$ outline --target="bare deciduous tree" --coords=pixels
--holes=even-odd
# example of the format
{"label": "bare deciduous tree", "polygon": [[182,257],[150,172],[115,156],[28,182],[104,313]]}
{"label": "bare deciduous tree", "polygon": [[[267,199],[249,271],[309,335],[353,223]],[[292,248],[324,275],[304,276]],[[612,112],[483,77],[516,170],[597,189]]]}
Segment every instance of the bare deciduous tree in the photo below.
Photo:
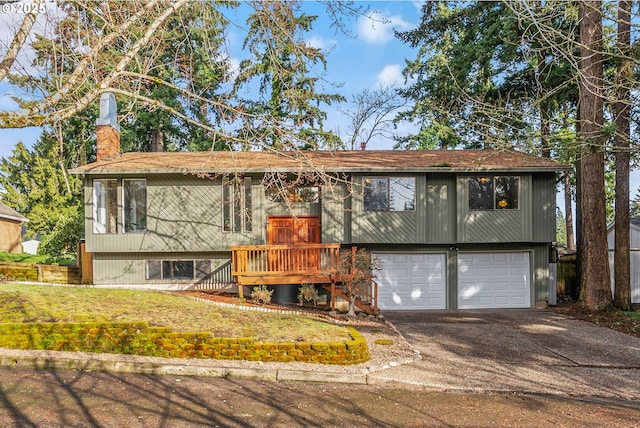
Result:
{"label": "bare deciduous tree", "polygon": [[350,123],[347,132],[347,137],[343,142],[344,147],[348,150],[353,150],[364,148],[372,139],[380,137],[389,140],[393,140],[393,135],[394,117],[398,109],[402,107],[406,102],[404,99],[400,98],[392,87],[383,87],[373,91],[366,89],[353,96],[352,103],[353,109],[340,109],[340,112],[350,119]]}

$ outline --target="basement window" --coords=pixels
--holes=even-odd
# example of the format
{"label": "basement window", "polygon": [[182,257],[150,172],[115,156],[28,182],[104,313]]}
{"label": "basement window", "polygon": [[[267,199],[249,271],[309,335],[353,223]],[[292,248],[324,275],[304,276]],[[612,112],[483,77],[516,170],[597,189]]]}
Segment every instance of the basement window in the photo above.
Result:
{"label": "basement window", "polygon": [[146,264],[146,280],[174,279],[191,280],[204,278],[211,273],[211,260],[149,260]]}

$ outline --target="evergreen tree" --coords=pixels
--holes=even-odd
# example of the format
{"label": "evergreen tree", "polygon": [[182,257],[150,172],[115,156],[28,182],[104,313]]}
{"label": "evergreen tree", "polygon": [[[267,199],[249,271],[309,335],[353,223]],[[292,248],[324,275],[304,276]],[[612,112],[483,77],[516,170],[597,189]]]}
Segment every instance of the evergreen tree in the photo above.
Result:
{"label": "evergreen tree", "polygon": [[30,152],[21,142],[17,144],[11,156],[0,159],[0,186],[6,190],[1,199],[8,205],[19,211],[30,220],[25,224],[28,237],[41,237],[39,253],[57,259],[61,258],[76,259],[76,246],[84,234],[84,219],[81,192],[82,188],[80,179],[67,173],[70,160],[59,150],[60,146],[59,138],[54,132],[44,131]]}
{"label": "evergreen tree", "polygon": [[317,91],[318,77],[313,77],[313,66],[326,66],[325,58],[320,50],[307,44],[301,37],[310,30],[317,17],[298,13],[296,2],[265,1],[254,3],[255,10],[248,19],[249,30],[243,46],[251,52],[251,58],[241,62],[239,76],[235,84],[235,94],[239,95],[242,88],[253,85],[259,87],[259,97],[242,101],[250,114],[243,117],[243,125],[239,133],[240,139],[254,145],[265,145],[274,149],[290,149],[294,148],[313,149],[338,146],[339,140],[334,134],[321,128],[327,114],[319,108],[322,103],[328,105],[345,99],[338,94],[324,94]]}

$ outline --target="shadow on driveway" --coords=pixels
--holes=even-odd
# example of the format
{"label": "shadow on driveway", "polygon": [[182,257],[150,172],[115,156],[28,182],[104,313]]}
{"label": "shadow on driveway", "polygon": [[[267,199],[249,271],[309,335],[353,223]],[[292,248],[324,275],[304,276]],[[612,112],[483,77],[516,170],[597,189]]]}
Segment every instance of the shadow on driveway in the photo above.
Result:
{"label": "shadow on driveway", "polygon": [[406,382],[440,390],[483,391],[511,391],[624,398],[629,399],[640,399],[640,339],[586,322],[577,320],[545,310],[518,310],[514,310],[390,312],[383,314],[423,357],[421,361],[388,370],[376,375],[377,380]]}

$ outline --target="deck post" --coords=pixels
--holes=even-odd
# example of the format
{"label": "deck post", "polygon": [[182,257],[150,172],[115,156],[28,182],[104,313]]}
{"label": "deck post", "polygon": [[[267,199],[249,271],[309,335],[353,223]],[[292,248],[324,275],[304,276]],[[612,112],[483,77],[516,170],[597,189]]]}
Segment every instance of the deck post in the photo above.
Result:
{"label": "deck post", "polygon": [[334,311],[335,311],[336,288],[336,282],[335,277],[332,277],[331,286],[331,310]]}

